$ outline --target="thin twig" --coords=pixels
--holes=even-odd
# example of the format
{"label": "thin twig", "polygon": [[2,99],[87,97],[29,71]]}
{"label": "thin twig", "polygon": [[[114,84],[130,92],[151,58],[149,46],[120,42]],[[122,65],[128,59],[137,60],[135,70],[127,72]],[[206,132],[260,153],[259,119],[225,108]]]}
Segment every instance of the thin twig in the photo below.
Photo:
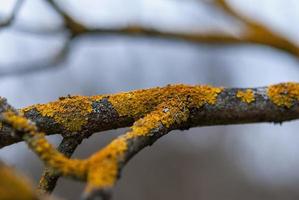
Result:
{"label": "thin twig", "polygon": [[48,69],[53,68],[57,66],[59,66],[67,59],[69,54],[72,49],[71,47],[73,39],[73,38],[70,37],[65,40],[63,46],[51,57],[46,59],[42,59],[39,61],[33,61],[29,63],[23,64],[14,64],[11,66],[5,66],[0,67],[0,77],[3,76],[13,76],[26,74]]}
{"label": "thin twig", "polygon": [[25,0],[16,0],[16,3],[15,3],[10,16],[5,20],[1,22],[0,23],[0,28],[6,27],[12,24],[20,10]]}
{"label": "thin twig", "polygon": [[[39,182],[38,189],[39,193],[44,194],[50,194],[55,188],[56,184],[58,180],[61,175],[60,174],[55,172],[52,168],[48,167],[45,167],[41,178]],[[77,136],[69,137],[64,137],[58,147],[57,150],[63,154],[67,157],[70,158],[80,143],[82,142],[83,138],[78,135]]]}
{"label": "thin twig", "polygon": [[213,5],[217,8],[222,10],[231,16],[240,21],[245,25],[245,30],[238,35],[234,35],[225,33],[207,32],[209,33],[191,32],[179,32],[162,30],[138,25],[133,25],[125,27],[115,28],[92,28],[85,25],[77,20],[69,14],[54,0],[46,0],[49,4],[62,18],[64,22],[64,27],[60,27],[52,29],[45,29],[47,30],[39,29],[31,30],[27,27],[14,27],[17,30],[28,32],[34,34],[41,34],[45,36],[49,35],[58,34],[68,31],[72,38],[61,52],[59,52],[54,57],[35,63],[22,64],[21,66],[3,67],[1,72],[0,70],[0,76],[16,75],[23,74],[50,68],[62,62],[70,51],[69,46],[73,42],[73,38],[86,36],[91,34],[99,36],[108,35],[116,35],[132,37],[155,38],[159,38],[178,41],[182,41],[194,43],[204,43],[220,45],[258,44],[265,45],[288,53],[296,57],[299,57],[299,46],[285,37],[271,30],[264,25],[241,14],[237,11],[228,3],[224,0],[217,0],[213,1]]}
{"label": "thin twig", "polygon": [[299,46],[284,36],[275,32],[262,23],[252,19],[243,14],[238,11],[231,5],[225,0],[212,0],[213,4],[218,8],[222,10],[227,14],[231,16],[245,25],[245,30],[240,34],[239,38],[241,43],[249,43],[266,45],[286,52],[291,54],[295,56],[295,57],[299,57]]}

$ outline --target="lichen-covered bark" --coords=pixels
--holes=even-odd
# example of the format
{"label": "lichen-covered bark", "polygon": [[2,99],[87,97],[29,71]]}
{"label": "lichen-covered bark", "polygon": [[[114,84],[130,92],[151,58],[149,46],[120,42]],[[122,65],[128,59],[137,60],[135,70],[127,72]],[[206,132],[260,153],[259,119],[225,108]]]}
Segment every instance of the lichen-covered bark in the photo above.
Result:
{"label": "lichen-covered bark", "polygon": [[[39,129],[49,135],[58,133],[64,136],[76,136],[76,134],[87,137],[96,132],[117,128],[129,126],[137,119],[152,111],[155,106],[174,98],[187,101],[188,108],[193,113],[186,123],[187,127],[207,125],[227,124],[236,123],[273,121],[275,122],[294,119],[298,117],[297,107],[298,95],[298,83],[284,83],[266,87],[237,89],[239,88],[221,88],[206,86],[172,85],[160,88],[154,88],[110,95],[106,95],[90,97],[69,96],[50,103],[35,105],[19,110],[23,112],[25,117],[33,121]],[[1,126],[0,137],[0,148],[22,140],[19,136],[11,134],[12,129],[6,126]]]}
{"label": "lichen-covered bark", "polygon": [[[18,138],[10,141],[12,143],[21,139],[27,142],[30,148],[50,167],[55,171],[51,175],[63,175],[88,182],[84,197],[91,199],[98,195],[108,199],[109,195],[108,191],[113,187],[124,164],[135,154],[148,145],[152,144],[155,140],[174,129],[186,129],[192,127],[208,125],[233,124],[261,122],[281,122],[299,118],[299,83],[282,83],[267,87],[253,88],[225,88],[202,85],[193,86],[187,85],[169,85],[165,87],[160,87],[116,94],[87,97],[81,96],[69,96],[47,104],[38,104],[16,111],[2,100],[0,102],[0,118],[3,124],[1,129],[7,133],[12,130]],[[70,159],[55,149],[46,139],[43,131],[49,134],[59,133],[66,137],[82,139],[97,131],[133,125],[130,131],[114,140],[102,150],[83,160]],[[50,181],[41,180],[46,184]]]}
{"label": "lichen-covered bark", "polygon": [[[47,166],[44,170],[38,185],[38,190],[40,194],[45,194],[50,193],[53,191],[60,176],[60,174],[56,171],[52,169],[53,168]],[[60,153],[64,154],[67,158],[71,157],[77,147],[81,143],[83,138],[78,136],[79,137],[64,137],[57,149]]]}
{"label": "lichen-covered bark", "polygon": [[136,153],[146,146],[150,144],[156,139],[166,133],[172,128],[177,126],[188,119],[189,112],[184,102],[178,99],[173,99],[166,103],[162,103],[144,117],[136,121],[129,132],[121,136],[114,140],[106,147],[85,160],[69,159],[55,149],[52,145],[47,142],[43,133],[39,132],[35,126],[30,121],[14,110],[7,110],[2,113],[2,121],[15,129],[18,133],[28,144],[31,149],[49,166],[53,168],[56,172],[65,176],[70,176],[77,179],[87,181],[88,185],[85,194],[87,199],[93,198],[94,196],[99,194],[103,197],[109,197],[106,191],[113,187],[119,175],[119,171],[124,163],[125,163]]}
{"label": "lichen-covered bark", "polygon": [[169,103],[164,103],[160,105],[152,112],[135,122],[130,131],[114,140],[105,148],[92,156],[88,160],[89,169],[88,178],[88,185],[85,192],[89,196],[93,196],[94,193],[101,192],[111,189],[114,185],[119,175],[119,171],[126,162],[135,154],[145,147],[153,143],[154,141],[168,132],[176,126],[187,120],[189,113],[183,102],[179,103],[170,101]]}

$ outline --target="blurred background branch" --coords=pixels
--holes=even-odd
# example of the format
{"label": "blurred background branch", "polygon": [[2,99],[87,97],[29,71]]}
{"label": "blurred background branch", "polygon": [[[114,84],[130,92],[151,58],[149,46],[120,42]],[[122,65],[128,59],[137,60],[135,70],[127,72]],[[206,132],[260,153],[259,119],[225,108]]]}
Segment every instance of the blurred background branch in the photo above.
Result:
{"label": "blurred background branch", "polygon": [[[144,37],[183,41],[194,43],[223,44],[225,45],[248,44],[254,44],[267,46],[289,53],[297,58],[299,55],[299,46],[287,38],[271,30],[265,25],[249,18],[245,16],[235,9],[225,0],[202,1],[222,11],[239,21],[245,26],[240,34],[236,35],[218,32],[208,32],[204,33],[196,32],[180,32],[161,30],[136,24],[118,28],[92,28],[80,22],[70,15],[63,6],[59,4],[62,3],[54,0],[45,0],[48,4],[63,20],[63,26],[48,30],[36,29],[31,29],[23,25],[17,26],[13,29],[23,32],[42,35],[57,34],[67,31],[69,36],[65,40],[63,47],[55,53],[55,55],[44,60],[29,62],[31,63],[13,64],[10,66],[3,67],[0,71],[0,76],[16,75],[38,71],[54,67],[59,65],[67,59],[71,47],[76,38],[88,35],[95,35],[99,36],[110,35],[120,35],[132,37]],[[18,0],[15,5],[11,15],[7,20],[2,23],[2,27],[8,27],[14,19],[22,4],[23,0]]]}
{"label": "blurred background branch", "polygon": [[16,1],[11,12],[11,13],[7,19],[0,21],[0,31],[3,28],[11,25],[15,19],[18,13],[21,8],[23,3],[26,0],[16,0]]}

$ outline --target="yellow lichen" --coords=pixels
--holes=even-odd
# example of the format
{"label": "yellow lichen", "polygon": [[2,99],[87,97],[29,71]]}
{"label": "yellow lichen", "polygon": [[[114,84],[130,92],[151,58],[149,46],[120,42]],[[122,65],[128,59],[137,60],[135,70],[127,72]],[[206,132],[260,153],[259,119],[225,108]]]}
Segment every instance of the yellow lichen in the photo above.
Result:
{"label": "yellow lichen", "polygon": [[75,177],[84,179],[86,172],[86,166],[85,162],[80,160],[74,159],[69,159],[62,154],[57,151],[54,146],[49,143],[46,139],[43,134],[39,133],[32,139],[29,139],[29,144],[32,149],[36,152],[43,161],[66,176],[75,176]]}
{"label": "yellow lichen", "polygon": [[69,176],[69,175],[84,178],[86,170],[85,168],[86,166],[84,161],[73,159],[69,159],[62,154],[57,151],[55,147],[48,142],[43,133],[38,132],[36,126],[30,123],[26,118],[11,111],[6,111],[3,115],[5,122],[11,125],[15,130],[22,131],[26,133],[23,138],[28,144],[33,151],[38,154],[41,159],[55,169],[59,170],[63,174]]}
{"label": "yellow lichen", "polygon": [[92,98],[81,96],[69,96],[71,97],[60,98],[60,100],[46,104],[39,104],[26,108],[21,111],[25,112],[34,108],[35,108],[39,111],[42,116],[53,118],[56,122],[64,126],[68,130],[74,132],[80,131],[83,125],[87,124],[87,116],[92,110],[92,100],[100,100],[101,96],[90,97]]}
{"label": "yellow lichen", "polygon": [[31,133],[35,132],[38,129],[32,124],[28,123],[28,120],[22,116],[21,115],[17,115],[12,111],[9,110],[5,112],[4,111],[3,116],[4,118],[7,123],[11,124],[11,126],[15,129],[21,131],[19,130],[25,131]]}
{"label": "yellow lichen", "polygon": [[127,144],[130,139],[135,138],[142,136],[148,136],[152,130],[162,125],[168,128],[175,123],[180,123],[187,120],[189,113],[184,109],[184,105],[180,104],[176,105],[173,101],[169,106],[165,104],[158,106],[156,110],[147,115],[143,118],[134,123],[131,130],[124,135],[119,137],[111,143],[105,148],[92,156],[88,159],[87,164],[89,169],[88,176],[88,187],[86,188],[86,192],[89,192],[94,189],[99,188],[108,188],[113,186],[117,180],[119,167],[119,162],[123,160],[126,152],[128,148]]}
{"label": "yellow lichen", "polygon": [[36,200],[38,199],[32,187],[31,186],[31,182],[27,180],[27,178],[18,174],[14,171],[8,167],[3,165],[4,164],[0,164],[0,200],[12,200],[16,199],[23,200]]}
{"label": "yellow lichen", "polygon": [[127,149],[127,144],[126,140],[124,136],[121,136],[116,139],[112,141],[109,145],[102,150],[92,156],[87,160],[88,172],[88,176],[87,178],[89,183],[86,189],[87,193],[95,188],[108,188],[114,185],[118,175],[119,165],[119,161],[123,159],[124,153]]}
{"label": "yellow lichen", "polygon": [[87,178],[88,182],[88,186],[86,190],[90,191],[95,188],[108,188],[113,186],[117,180],[119,167],[120,162],[124,161],[124,157],[128,149],[128,142],[134,138],[150,136],[152,130],[161,126],[168,128],[176,124],[180,124],[189,118],[189,108],[199,108],[206,104],[216,104],[218,94],[224,89],[203,85],[199,86],[177,85],[170,85],[163,88],[154,88],[146,90],[140,90],[112,95],[88,97],[77,96],[63,98],[58,101],[45,104],[36,105],[23,110],[24,113],[32,109],[36,109],[44,116],[50,117],[71,131],[79,131],[83,125],[87,122],[86,117],[92,110],[92,102],[100,100],[106,96],[120,116],[129,116],[138,119],[134,124],[129,132],[112,141],[107,147],[83,161],[72,159],[68,159],[54,149],[54,147],[47,142],[43,134],[37,134],[33,137],[27,140],[32,149],[47,163],[55,169],[57,169],[65,175],[73,175],[76,177]]}
{"label": "yellow lichen", "polygon": [[278,106],[284,106],[288,108],[289,108],[296,102],[294,101],[299,101],[299,85],[298,83],[288,82],[289,83],[284,83],[273,85],[268,87],[267,93],[271,101]]}
{"label": "yellow lichen", "polygon": [[164,103],[155,110],[139,120],[135,122],[133,126],[132,127],[132,131],[129,132],[125,135],[127,139],[129,139],[141,136],[147,136],[150,132],[153,129],[159,126],[159,124],[160,124],[167,128],[176,123],[179,124],[182,122],[187,120],[189,112],[186,110],[184,110],[184,106],[182,103],[174,104],[178,102],[172,102],[173,106],[171,106],[171,101],[167,103]]}
{"label": "yellow lichen", "polygon": [[158,87],[147,90],[138,90],[130,92],[120,93],[110,96],[109,100],[121,116],[131,116],[135,118],[139,118],[152,111],[155,107],[164,102],[168,102],[170,100],[183,101],[181,102],[187,103],[187,106],[200,107],[206,104],[213,104],[217,101],[217,96],[223,89],[215,87],[203,85],[199,86],[177,85],[169,85],[169,86],[161,88]]}
{"label": "yellow lichen", "polygon": [[119,137],[102,150],[92,156],[87,161],[88,169],[88,180],[89,184],[86,190],[89,192],[96,188],[108,188],[113,186],[117,180],[119,167],[119,162],[123,160],[128,147],[127,145],[128,141],[134,138],[148,136],[153,129],[157,128],[161,125],[168,128],[174,124],[179,124],[187,120],[188,116],[189,116],[188,107],[200,107],[206,104],[215,104],[217,100],[217,96],[223,89],[209,86],[199,86],[171,85],[164,88],[154,88],[147,90],[139,90],[131,92],[121,93],[109,96],[109,100],[120,116],[131,116],[138,119],[134,124],[129,132],[124,135]]}
{"label": "yellow lichen", "polygon": [[236,95],[240,100],[246,103],[250,103],[254,101],[255,100],[254,93],[251,89],[247,89],[246,91],[242,90],[238,90],[237,94]]}
{"label": "yellow lichen", "polygon": [[28,107],[19,111],[25,113],[33,109],[37,109],[41,114],[43,116],[52,118],[59,124],[63,125],[67,130],[75,132],[80,131],[83,125],[87,124],[87,116],[92,110],[92,102],[100,100],[105,97],[109,98],[109,101],[117,111],[120,116],[128,116],[139,119],[149,113],[157,106],[164,102],[169,102],[169,100],[181,101],[185,103],[187,107],[200,107],[206,104],[213,104],[217,101],[217,96],[222,90],[222,88],[214,87],[206,85],[192,86],[179,84],[177,85],[171,85],[161,88],[160,87],[154,88],[121,93],[110,95],[100,95],[91,97],[77,96],[72,96],[61,98],[57,101],[46,104],[39,104]]}

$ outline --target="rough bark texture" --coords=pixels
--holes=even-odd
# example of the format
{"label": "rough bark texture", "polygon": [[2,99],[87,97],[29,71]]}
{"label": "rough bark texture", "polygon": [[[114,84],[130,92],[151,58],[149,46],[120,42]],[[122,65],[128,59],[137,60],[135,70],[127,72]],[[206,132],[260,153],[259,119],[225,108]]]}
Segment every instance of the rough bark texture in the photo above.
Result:
{"label": "rough bark texture", "polygon": [[[59,175],[71,177],[88,182],[84,195],[85,199],[95,199],[99,196],[105,199],[109,199],[111,189],[115,184],[125,163],[133,156],[145,147],[152,144],[160,137],[175,129],[186,129],[198,126],[266,122],[282,123],[282,122],[299,118],[299,83],[282,83],[266,87],[254,88],[226,88],[203,85],[168,85],[164,87],[160,87],[108,95],[102,95],[89,97],[79,96],[72,96],[62,97],[56,101],[45,104],[38,104],[16,111],[2,99],[0,109],[2,125],[0,137],[1,142],[3,133],[5,141],[2,146],[18,142],[21,138],[27,142],[29,146],[51,169],[47,170],[42,179],[40,187],[45,191],[52,191]],[[84,160],[68,159],[82,139],[89,136],[93,133],[109,129],[118,128],[132,125],[131,130],[125,134],[118,137],[103,149]],[[43,132],[47,134],[61,134],[64,138],[58,151],[47,141]],[[9,132],[15,132],[8,138]]]}
{"label": "rough bark texture", "polygon": [[[259,88],[244,88],[240,89],[236,88],[226,88],[218,95],[217,100],[214,105],[206,104],[199,108],[195,107],[190,107],[190,115],[187,121],[182,126],[182,128],[190,127],[216,125],[245,123],[264,122],[281,122],[298,118],[299,114],[297,102],[294,102],[293,106],[289,108],[285,106],[278,106],[271,101],[267,93],[268,87],[261,87]],[[64,136],[71,136],[77,134],[83,135],[87,137],[96,132],[130,126],[132,125],[137,116],[120,116],[117,111],[109,100],[109,95],[104,95],[102,99],[98,100],[92,100],[92,111],[85,117],[88,119],[86,123],[79,132],[75,133],[67,129],[61,124],[50,117],[44,116],[33,106],[24,109],[24,116],[34,122],[39,129],[49,135],[56,134],[60,134]],[[21,138],[15,134],[11,134],[12,130],[10,127],[2,126],[0,134],[0,147],[2,147],[21,141]],[[248,103],[240,100],[236,95],[237,91],[249,89],[254,92],[255,98],[254,102]],[[135,91],[126,93],[129,100],[131,94],[133,95]],[[157,90],[157,88],[147,89],[146,91]],[[73,112],[80,112],[80,110],[76,110]],[[69,99],[73,97],[65,97]]]}
{"label": "rough bark texture", "polygon": [[[56,101],[45,104],[34,105],[17,111],[6,103],[3,99],[0,99],[0,148],[22,141],[26,142],[29,146],[47,165],[40,182],[39,188],[41,192],[51,192],[54,188],[58,179],[62,175],[85,181],[87,185],[84,195],[85,199],[96,199],[100,196],[104,199],[110,199],[110,192],[117,180],[125,163],[138,152],[172,130],[202,126],[264,122],[280,123],[299,118],[299,85],[295,83],[284,83],[267,87],[255,88],[221,88],[206,86],[172,85],[160,88],[154,88],[123,93],[90,97],[78,96],[71,96],[60,98]],[[105,35],[118,35],[134,37],[145,37],[187,41],[193,43],[230,44],[256,44],[265,45],[299,57],[299,47],[287,38],[271,30],[264,25],[239,13],[224,0],[211,0],[211,5],[215,6],[243,24],[245,28],[238,36],[221,33],[200,33],[174,32],[136,25],[117,28],[92,28],[78,21],[54,0],[47,0],[48,4],[60,15],[64,22],[64,26],[53,31],[41,31],[42,34],[64,33],[66,37],[64,46],[48,61],[15,68],[4,67],[5,71],[0,71],[0,75],[13,75],[35,71],[57,65],[66,59],[76,38],[91,34],[100,36]],[[70,159],[72,154],[83,139],[94,133],[106,130],[118,128],[132,126],[130,131],[114,140],[103,149],[84,160]],[[13,22],[21,7],[23,0],[17,0],[10,16],[4,21],[0,23],[0,28],[10,26]],[[45,135],[61,134],[64,138],[57,150],[46,140]],[[0,185],[0,191],[7,185]],[[29,190],[30,195],[38,197]],[[0,174],[3,166],[0,162]]]}

